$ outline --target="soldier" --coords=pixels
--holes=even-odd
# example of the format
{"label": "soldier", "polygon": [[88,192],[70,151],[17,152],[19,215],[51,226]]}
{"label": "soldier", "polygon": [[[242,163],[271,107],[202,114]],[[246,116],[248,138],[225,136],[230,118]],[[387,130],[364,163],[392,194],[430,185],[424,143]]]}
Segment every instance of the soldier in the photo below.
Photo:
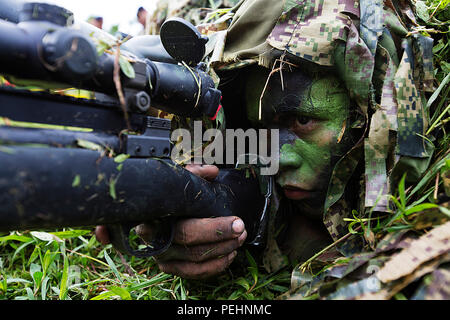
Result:
{"label": "soldier", "polygon": [[90,16],[87,21],[91,24],[100,29],[104,28],[103,27],[103,17],[99,16]]}
{"label": "soldier", "polygon": [[[225,110],[234,110],[226,116],[245,113],[252,126],[280,129],[280,170],[276,178],[277,183],[262,262],[268,271],[275,271],[290,264],[303,263],[294,267],[290,297],[301,297],[317,291],[319,280],[343,278],[348,290],[333,292],[329,298],[389,298],[415,279],[434,270],[439,272],[435,275],[448,280],[448,271],[439,267],[447,261],[448,245],[442,244],[417,260],[414,269],[393,277],[388,277],[382,263],[391,258],[387,253],[402,248],[401,241],[412,241],[407,231],[379,240],[367,226],[367,221],[390,213],[389,195],[398,184],[405,168],[409,168],[407,182],[415,183],[426,169],[431,157],[433,147],[424,135],[427,124],[427,115],[424,109],[424,93],[433,89],[431,54],[432,40],[413,31],[416,24],[412,8],[406,2],[333,0],[303,3],[265,0],[247,0],[234,7],[225,28],[214,26],[198,27],[205,32],[226,32],[226,41],[212,56],[210,62],[221,79]],[[189,219],[178,223],[173,246],[156,260],[162,271],[188,278],[202,279],[218,274],[230,265],[247,236],[243,222],[237,216],[206,219]],[[335,263],[338,257],[354,257],[357,262],[340,265],[341,269],[331,269],[313,280],[305,281],[304,273],[312,256],[325,264]],[[190,166],[186,168],[207,179],[213,179],[218,173],[217,166]],[[347,277],[363,265],[376,266],[380,272],[372,278],[374,268],[358,274],[357,281],[350,282]],[[365,223],[363,237],[349,233],[350,221]],[[431,236],[446,243],[450,233],[446,223]],[[422,270],[420,262],[434,263],[432,268]],[[98,230],[99,239],[105,240],[106,234]],[[143,226],[140,231],[144,238],[147,231]]]}

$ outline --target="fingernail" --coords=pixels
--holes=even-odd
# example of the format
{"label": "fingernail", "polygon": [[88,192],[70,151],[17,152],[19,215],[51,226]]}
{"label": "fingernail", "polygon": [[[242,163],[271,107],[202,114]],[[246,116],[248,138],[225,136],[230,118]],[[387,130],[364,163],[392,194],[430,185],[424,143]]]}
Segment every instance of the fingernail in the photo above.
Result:
{"label": "fingernail", "polygon": [[234,251],[228,255],[228,260],[231,260],[235,258],[237,254],[237,251]]}
{"label": "fingernail", "polygon": [[238,239],[239,245],[242,245],[244,242],[247,236],[247,231],[243,230],[245,231],[240,235]]}
{"label": "fingernail", "polygon": [[241,219],[237,219],[233,221],[232,226],[232,231],[236,234],[240,234],[244,231],[245,227],[245,226],[242,220]]}

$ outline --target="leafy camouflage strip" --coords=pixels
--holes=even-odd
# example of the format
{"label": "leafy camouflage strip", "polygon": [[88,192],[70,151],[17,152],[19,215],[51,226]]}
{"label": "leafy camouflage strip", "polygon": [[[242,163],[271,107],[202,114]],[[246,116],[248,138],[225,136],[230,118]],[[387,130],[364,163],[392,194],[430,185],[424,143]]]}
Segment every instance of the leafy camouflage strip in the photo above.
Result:
{"label": "leafy camouflage strip", "polygon": [[410,247],[404,249],[389,260],[377,274],[377,276],[382,282],[386,283],[398,279],[411,273],[423,263],[443,254],[450,252],[450,221],[442,225],[431,230],[429,233],[425,234],[411,243]]}
{"label": "leafy camouflage strip", "polygon": [[418,291],[411,299],[414,300],[450,300],[450,270],[442,269],[437,269],[432,272],[423,282],[427,282],[422,285]]}
{"label": "leafy camouflage strip", "polygon": [[389,185],[388,180],[388,173],[392,168],[387,168],[387,160],[389,156],[389,147],[391,143],[389,139],[389,131],[397,131],[397,112],[398,108],[394,90],[394,78],[396,70],[388,51],[380,45],[378,47],[378,63],[380,82],[382,82],[380,103],[372,117],[370,125],[369,137],[365,142],[365,171],[366,183],[365,206],[374,208],[372,210],[385,212],[389,211],[388,204]]}
{"label": "leafy camouflage strip", "polygon": [[346,42],[348,38],[348,30],[353,21],[347,15],[351,13],[359,17],[358,2],[345,0],[341,1],[337,0],[298,0],[296,1],[287,1],[284,8],[284,11],[267,40],[270,45],[281,50],[285,49],[291,53],[310,61],[323,65],[333,65],[333,43],[339,40]]}
{"label": "leafy camouflage strip", "polygon": [[[310,1],[294,1],[297,5],[290,5],[280,18],[277,24],[267,40],[270,45],[278,49],[283,50],[312,62],[322,65],[333,65],[337,67],[340,77],[344,80],[352,98],[357,101],[363,112],[367,110],[368,100],[370,93],[370,86],[374,63],[373,55],[362,38],[360,38],[359,32],[352,19],[359,17],[359,2],[348,0],[315,0]],[[370,28],[372,20],[367,24]]]}
{"label": "leafy camouflage strip", "polygon": [[364,40],[373,56],[375,56],[377,48],[378,39],[381,35],[383,31],[383,0],[360,0],[360,37]]}
{"label": "leafy camouflage strip", "polygon": [[383,46],[379,46],[378,50],[379,54],[379,58],[383,61],[382,66],[383,70],[382,79],[383,85],[381,91],[381,96],[380,107],[384,112],[386,116],[389,123],[389,130],[396,131],[398,127],[397,120],[397,113],[398,109],[397,102],[395,98],[394,78],[396,72],[396,68],[392,59],[388,51]]}
{"label": "leafy camouflage strip", "polygon": [[277,230],[275,230],[275,223],[276,213],[279,209],[280,204],[279,201],[280,197],[277,193],[276,188],[274,188],[271,202],[270,207],[270,215],[268,224],[267,237],[267,242],[264,253],[263,258],[263,265],[267,272],[274,272],[288,265],[287,259],[282,253],[276,241]]}
{"label": "leafy camouflage strip", "polygon": [[[388,233],[378,244],[374,251],[357,254],[348,259],[336,259],[333,264],[317,275],[307,272],[303,272],[296,267],[293,272],[290,291],[281,296],[280,299],[304,299],[316,294],[321,299],[389,299],[413,282],[427,274],[433,273],[437,270],[449,270],[443,266],[450,260],[450,254],[448,250],[433,257],[429,256],[429,260],[425,261],[408,273],[394,280],[384,283],[377,277],[379,273],[389,261],[393,259],[390,252],[401,250],[400,252],[412,249],[416,242],[424,237],[417,239],[414,232],[403,230],[393,233]],[[430,280],[412,296],[421,299],[431,299],[431,292],[438,298],[442,298],[448,291],[445,281],[439,283],[434,281],[434,285],[430,291]],[[409,261],[405,261],[401,267],[407,266]],[[429,295],[425,296],[428,291]]]}
{"label": "leafy camouflage strip", "polygon": [[450,255],[446,255],[434,259],[425,263],[419,268],[413,272],[398,280],[393,282],[388,285],[384,285],[380,282],[376,276],[373,276],[371,286],[380,288],[378,290],[368,290],[359,295],[353,296],[346,296],[342,298],[344,299],[371,300],[386,300],[390,299],[411,283],[432,272],[442,264],[448,262],[450,259]]}
{"label": "leafy camouflage strip", "polygon": [[323,220],[325,226],[334,240],[338,239],[343,235],[347,233],[347,224],[343,219],[347,217],[351,217],[351,212],[344,200],[341,199],[343,194],[344,194],[347,183],[355,169],[362,155],[362,149],[360,145],[354,147],[343,157],[339,161],[336,165],[331,177],[324,208],[324,216]]}
{"label": "leafy camouflage strip", "polygon": [[365,182],[366,184],[365,207],[371,207],[376,211],[381,211],[383,212],[388,211],[388,198],[389,190],[386,172],[386,157],[377,152],[377,144],[373,144],[369,139],[365,139],[365,157],[366,161]]}
{"label": "leafy camouflage strip", "polygon": [[414,34],[412,38],[413,40],[413,50],[415,58],[414,73],[414,77],[415,81],[419,84],[419,89],[428,92],[433,92],[434,90],[433,83],[434,79],[433,66],[433,57],[432,53],[433,43],[433,39],[419,34]]}
{"label": "leafy camouflage strip", "polygon": [[398,106],[398,148],[397,153],[401,155],[413,157],[424,157],[428,156],[425,150],[425,144],[423,136],[425,131],[424,112],[420,95],[416,87],[413,76],[413,68],[414,58],[411,46],[408,40],[404,40],[402,44],[404,51],[401,62],[394,78],[396,95]]}

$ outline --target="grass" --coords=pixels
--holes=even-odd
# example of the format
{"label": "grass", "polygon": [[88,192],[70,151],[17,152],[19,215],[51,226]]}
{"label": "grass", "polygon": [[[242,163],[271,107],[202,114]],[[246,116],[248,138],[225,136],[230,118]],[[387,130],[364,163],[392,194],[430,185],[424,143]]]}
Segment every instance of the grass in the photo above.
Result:
{"label": "grass", "polygon": [[114,299],[129,300],[198,300],[209,299],[213,300],[228,299],[272,299],[277,295],[288,290],[290,279],[290,273],[285,271],[274,274],[266,274],[260,270],[248,252],[246,257],[249,262],[248,271],[234,273],[230,271],[211,281],[200,281],[188,280],[160,272],[153,259],[137,259],[133,257],[124,257],[109,245],[103,246],[97,242],[92,230],[82,230],[68,229],[61,232],[28,232],[20,233],[14,232],[0,237],[0,299],[19,300],[106,300]]}

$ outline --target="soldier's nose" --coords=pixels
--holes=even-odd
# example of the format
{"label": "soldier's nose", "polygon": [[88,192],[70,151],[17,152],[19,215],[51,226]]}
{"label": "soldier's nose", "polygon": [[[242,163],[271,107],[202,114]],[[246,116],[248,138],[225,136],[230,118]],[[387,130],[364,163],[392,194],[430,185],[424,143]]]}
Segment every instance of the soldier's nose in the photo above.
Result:
{"label": "soldier's nose", "polygon": [[279,130],[280,148],[280,154],[279,169],[281,170],[294,169],[300,167],[302,160],[301,156],[295,151],[293,146],[295,141],[298,137],[294,133],[287,129],[283,128]]}
{"label": "soldier's nose", "polygon": [[295,169],[300,167],[302,162],[302,157],[297,153],[293,149],[292,145],[288,144],[285,144],[281,149],[280,154],[279,169],[282,170]]}

